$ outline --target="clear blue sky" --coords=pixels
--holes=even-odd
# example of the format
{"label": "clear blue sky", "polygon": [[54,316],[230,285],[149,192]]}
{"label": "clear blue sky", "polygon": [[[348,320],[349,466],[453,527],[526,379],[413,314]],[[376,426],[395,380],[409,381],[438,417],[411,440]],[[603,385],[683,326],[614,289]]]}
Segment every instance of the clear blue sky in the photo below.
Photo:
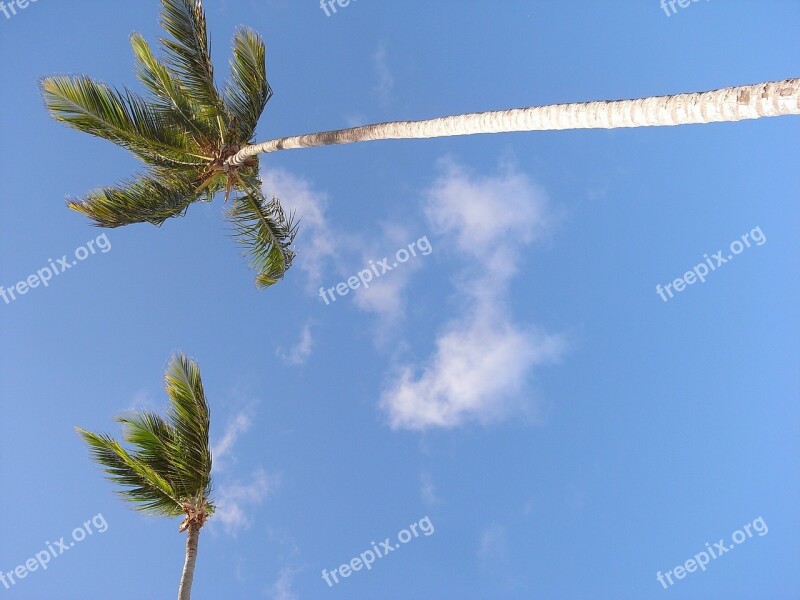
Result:
{"label": "clear blue sky", "polygon": [[[111,417],[130,407],[164,408],[161,377],[169,354],[179,349],[199,360],[212,408],[217,500],[224,507],[202,535],[194,598],[493,599],[797,598],[800,593],[800,377],[799,117],[739,123],[642,130],[530,133],[423,141],[382,142],[279,153],[262,160],[266,188],[303,216],[296,265],[279,285],[259,293],[226,225],[222,201],[193,206],[185,219],[106,231],[110,246],[7,305],[0,298],[0,482],[0,571],[7,572],[100,512],[109,526],[7,590],[0,583],[0,599],[174,598],[184,554],[178,523],[141,516],[118,501],[74,433],[73,426],[118,433]],[[798,76],[800,4],[792,0],[696,2],[668,17],[655,0],[602,2],[356,1],[327,18],[315,0],[209,0],[207,10],[218,77],[225,77],[231,33],[239,23],[255,27],[267,40],[269,78],[275,92],[257,131],[259,140],[382,120],[423,118],[485,109],[687,92]],[[64,128],[46,116],[36,83],[45,74],[85,72],[109,83],[137,88],[128,38],[133,31],[157,37],[158,0],[131,2],[41,0],[0,23],[0,137],[4,162],[0,223],[0,284],[8,288],[103,233],[63,206],[64,198],[123,178],[138,169],[134,159],[110,144]],[[329,588],[321,576],[427,515],[435,529]],[[426,235],[432,249],[326,306],[318,287],[330,287]],[[766,238],[665,303],[655,292],[757,226]],[[760,517],[769,528],[665,589],[655,578]]]}

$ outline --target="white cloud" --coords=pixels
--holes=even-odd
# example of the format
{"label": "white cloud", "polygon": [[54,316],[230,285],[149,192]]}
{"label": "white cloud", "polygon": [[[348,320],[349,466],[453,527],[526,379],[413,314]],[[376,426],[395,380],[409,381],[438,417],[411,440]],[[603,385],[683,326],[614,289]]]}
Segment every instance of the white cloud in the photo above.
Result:
{"label": "white cloud", "polygon": [[427,192],[425,213],[436,233],[450,236],[457,248],[465,257],[477,262],[477,270],[483,274],[481,284],[503,284],[514,275],[521,247],[543,238],[552,227],[553,218],[545,192],[525,175],[507,166],[502,174],[483,177],[472,177],[462,168],[449,159],[439,161],[444,172]]}
{"label": "white cloud", "polygon": [[313,347],[313,337],[311,331],[311,323],[307,322],[304,326],[301,332],[300,339],[287,353],[278,348],[277,355],[288,364],[295,366],[304,364],[311,354]]}
{"label": "white cloud", "polygon": [[[413,234],[405,227],[394,223],[378,225],[374,234],[366,236],[354,232],[340,233],[336,239],[326,213],[328,201],[327,194],[314,190],[310,182],[283,169],[278,168],[262,171],[263,191],[269,197],[278,197],[287,212],[292,212],[301,220],[296,243],[298,253],[294,264],[306,273],[308,290],[318,297],[320,287],[330,288],[363,270],[370,268],[370,261],[378,261],[388,255],[391,265],[393,253],[420,238],[420,233]],[[335,295],[336,301],[350,301],[359,309],[379,317],[383,329],[393,324],[404,315],[405,307],[404,292],[414,273],[420,267],[424,257],[419,255],[380,277],[374,277],[367,287],[352,291],[346,299]],[[296,355],[279,353],[292,364],[302,364],[312,341],[310,330],[304,330]]]}
{"label": "white cloud", "polygon": [[263,183],[262,188],[267,197],[278,197],[287,214],[293,212],[300,221],[300,227],[295,243],[300,250],[294,264],[307,273],[311,286],[318,285],[323,275],[326,260],[337,255],[333,239],[333,234],[328,224],[326,213],[328,198],[326,194],[313,189],[309,181],[280,168],[274,169],[263,169],[261,175]]}
{"label": "white cloud", "polygon": [[373,56],[373,63],[377,79],[376,85],[374,90],[381,103],[388,104],[391,99],[391,95],[394,88],[394,78],[388,66],[387,61],[386,50],[384,46],[380,46]]}
{"label": "white cloud", "polygon": [[162,408],[159,404],[153,397],[149,390],[143,387],[134,394],[131,400],[131,404],[127,410],[133,412],[149,411],[153,412],[157,412]]}
{"label": "white cloud", "polygon": [[371,243],[359,242],[360,267],[351,273],[356,273],[363,269],[368,269],[371,261],[378,262],[388,257],[388,266],[395,266],[392,270],[372,279],[368,288],[360,288],[354,292],[353,303],[361,310],[379,317],[381,326],[385,328],[394,324],[404,316],[406,305],[406,298],[404,291],[410,282],[415,271],[422,267],[425,257],[420,254],[401,264],[395,265],[395,253],[402,248],[407,248],[409,244],[422,238],[418,235],[412,235],[407,228],[393,224],[384,224],[381,228],[379,238]]}
{"label": "white cloud", "polygon": [[250,429],[252,422],[252,411],[248,409],[237,414],[228,424],[223,436],[217,443],[212,445],[213,467],[214,473],[218,472],[224,468],[227,462],[231,460],[230,455],[232,449],[239,437]]}
{"label": "white cloud", "polygon": [[550,230],[551,219],[545,194],[525,176],[508,167],[503,174],[487,177],[472,177],[450,161],[444,161],[444,173],[427,192],[425,212],[432,226],[468,263],[459,278],[458,291],[465,303],[463,314],[447,324],[437,337],[435,355],[420,366],[402,365],[382,394],[381,405],[388,415],[391,427],[421,430],[433,427],[451,428],[472,420],[487,422],[501,419],[515,410],[528,408],[520,399],[524,393],[533,367],[556,360],[564,350],[564,340],[559,336],[540,333],[535,328],[514,323],[508,309],[508,283],[515,273],[523,247],[541,238]]}
{"label": "white cloud", "polygon": [[244,482],[237,481],[220,485],[214,493],[217,509],[212,518],[212,522],[221,523],[228,535],[235,535],[240,530],[248,528],[252,522],[251,510],[260,505],[276,485],[275,481],[269,479],[263,469],[259,468],[253,473],[248,481]]}
{"label": "white cloud", "polygon": [[504,526],[495,524],[484,529],[481,533],[477,552],[477,556],[482,568],[486,569],[491,568],[496,566],[498,562],[503,562],[507,559],[508,551],[507,532]]}
{"label": "white cloud", "polygon": [[435,353],[430,365],[420,371],[405,366],[383,398],[383,407],[389,411],[392,428],[423,429],[434,427],[448,428],[458,426],[471,419],[486,422],[495,421],[507,415],[515,407],[514,400],[523,391],[531,368],[559,357],[563,344],[558,336],[545,336],[532,331],[526,331],[498,316],[489,319],[480,314],[454,324],[437,339]]}
{"label": "white cloud", "polygon": [[240,530],[248,528],[252,521],[252,511],[260,505],[277,484],[277,477],[268,477],[263,468],[257,467],[245,481],[226,476],[221,478],[219,474],[237,461],[233,451],[240,437],[251,429],[253,421],[253,411],[249,407],[238,413],[229,421],[221,438],[212,445],[213,465],[213,473],[215,477],[215,488],[212,495],[217,509],[213,516],[211,523],[220,525],[228,535],[236,535]]}
{"label": "white cloud", "polygon": [[421,486],[420,493],[421,499],[424,504],[428,506],[439,504],[441,501],[436,495],[434,486],[431,475],[427,472],[422,472],[420,478]]}
{"label": "white cloud", "polygon": [[298,597],[292,588],[292,584],[295,576],[299,573],[300,569],[289,567],[282,567],[276,580],[267,591],[267,596],[273,600],[297,600]]}

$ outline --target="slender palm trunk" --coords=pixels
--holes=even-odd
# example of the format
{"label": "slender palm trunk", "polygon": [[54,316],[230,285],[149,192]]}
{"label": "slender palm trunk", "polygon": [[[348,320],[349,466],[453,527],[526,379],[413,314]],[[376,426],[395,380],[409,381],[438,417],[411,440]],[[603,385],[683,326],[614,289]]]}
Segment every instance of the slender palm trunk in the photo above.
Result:
{"label": "slender palm trunk", "polygon": [[465,114],[420,121],[388,122],[346,129],[276,139],[244,148],[228,161],[231,165],[241,165],[248,157],[280,150],[388,139],[411,139],[519,131],[666,126],[743,120],[800,113],[800,79],[788,79],[782,81],[727,88],[714,91],[645,98],[633,100],[605,101],[554,105]]}
{"label": "slender palm trunk", "polygon": [[178,600],[190,600],[191,590],[197,555],[200,526],[191,523],[188,527],[188,531],[185,562],[179,589]]}

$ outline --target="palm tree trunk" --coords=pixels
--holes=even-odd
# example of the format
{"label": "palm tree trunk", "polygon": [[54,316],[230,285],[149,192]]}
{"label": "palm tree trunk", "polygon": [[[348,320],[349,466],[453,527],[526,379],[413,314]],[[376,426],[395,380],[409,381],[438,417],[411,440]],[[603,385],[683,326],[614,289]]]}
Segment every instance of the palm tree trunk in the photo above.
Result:
{"label": "palm tree trunk", "polygon": [[241,165],[249,156],[281,150],[389,139],[411,139],[519,131],[666,126],[743,120],[800,113],[800,79],[789,79],[781,81],[727,88],[714,91],[616,101],[601,101],[534,107],[466,114],[419,121],[388,122],[346,129],[276,139],[244,148],[227,161],[231,165]]}
{"label": "palm tree trunk", "polygon": [[178,600],[190,600],[191,590],[197,555],[200,526],[191,523],[188,527],[188,531],[185,562],[179,589]]}

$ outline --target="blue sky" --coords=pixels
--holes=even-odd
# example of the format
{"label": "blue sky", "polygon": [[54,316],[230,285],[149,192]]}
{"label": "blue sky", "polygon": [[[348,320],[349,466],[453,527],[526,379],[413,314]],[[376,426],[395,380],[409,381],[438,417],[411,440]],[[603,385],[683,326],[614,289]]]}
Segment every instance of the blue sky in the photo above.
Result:
{"label": "blue sky", "polygon": [[[111,417],[130,407],[163,408],[162,373],[170,354],[180,349],[199,361],[212,410],[219,512],[202,534],[194,598],[442,598],[487,599],[796,598],[800,592],[800,450],[798,393],[800,259],[796,117],[679,128],[533,133],[415,141],[391,141],[277,153],[262,160],[265,188],[302,216],[297,263],[279,285],[261,292],[230,234],[221,200],[193,206],[184,219],[101,232],[64,207],[63,198],[119,180],[138,167],[124,151],[56,124],[43,110],[36,83],[45,74],[85,72],[109,83],[137,87],[128,36],[136,30],[152,41],[159,34],[157,2],[41,1],[0,22],[4,187],[0,209],[0,284],[8,288],[91,241],[102,248],[43,286],[1,305],[0,571],[7,573],[99,513],[108,525],[7,590],[0,583],[0,599],[174,597],[184,555],[178,523],[144,517],[117,501],[72,428],[118,432]],[[269,79],[275,91],[257,131],[258,140],[392,119],[414,119],[496,108],[698,91],[798,76],[800,5],[789,0],[692,3],[668,17],[655,2],[354,2],[328,18],[314,0],[208,1],[207,12],[218,77],[225,77],[231,32],[243,22],[267,39]],[[432,248],[327,306],[317,294],[424,237]],[[426,517],[434,529],[329,588],[321,576]],[[655,291],[758,227],[764,238],[665,303]],[[769,528],[665,589],[656,578],[759,518]]]}

